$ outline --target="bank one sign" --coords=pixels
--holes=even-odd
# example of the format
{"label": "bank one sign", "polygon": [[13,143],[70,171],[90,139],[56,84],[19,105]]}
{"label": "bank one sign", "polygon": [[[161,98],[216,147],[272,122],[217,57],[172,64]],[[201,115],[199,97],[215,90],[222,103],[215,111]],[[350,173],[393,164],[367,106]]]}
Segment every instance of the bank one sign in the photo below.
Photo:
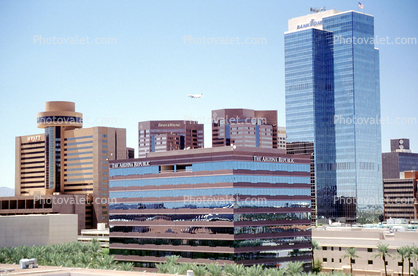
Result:
{"label": "bank one sign", "polygon": [[312,20],[308,23],[297,25],[297,29],[301,29],[310,27],[314,27],[322,25],[322,20],[318,21],[314,20],[316,19],[310,19]]}

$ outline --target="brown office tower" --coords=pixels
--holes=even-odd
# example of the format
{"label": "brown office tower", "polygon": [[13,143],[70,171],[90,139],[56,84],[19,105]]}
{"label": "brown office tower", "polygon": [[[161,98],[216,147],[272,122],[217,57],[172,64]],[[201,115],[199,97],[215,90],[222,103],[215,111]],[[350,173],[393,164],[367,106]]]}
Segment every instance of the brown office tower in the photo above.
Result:
{"label": "brown office tower", "polygon": [[154,152],[162,152],[176,150],[204,148],[204,125],[200,124],[196,121],[178,121],[170,120],[168,121],[146,121],[138,123],[138,154],[139,158],[145,157],[147,153]]}
{"label": "brown office tower", "polygon": [[[277,111],[260,111],[248,109],[220,109],[212,111],[212,147],[228,146],[232,144],[238,146],[268,148],[278,148],[277,129]],[[278,143],[280,144],[279,148],[284,148],[285,143]]]}
{"label": "brown office tower", "polygon": [[99,223],[108,223],[108,207],[107,203],[108,193],[108,160],[127,159],[126,138],[126,129],[103,127],[82,128],[83,120],[82,114],[75,111],[75,102],[46,102],[45,111],[37,114],[37,127],[45,130],[43,134],[38,134],[16,137],[15,186],[15,196],[35,196],[59,194],[84,195],[88,203],[86,207],[86,223],[85,228],[94,228]]}
{"label": "brown office tower", "polygon": [[417,194],[418,171],[406,171],[400,173],[400,178],[384,179],[383,182],[384,206],[384,216],[385,220],[391,219],[397,219],[418,220],[418,192]]}

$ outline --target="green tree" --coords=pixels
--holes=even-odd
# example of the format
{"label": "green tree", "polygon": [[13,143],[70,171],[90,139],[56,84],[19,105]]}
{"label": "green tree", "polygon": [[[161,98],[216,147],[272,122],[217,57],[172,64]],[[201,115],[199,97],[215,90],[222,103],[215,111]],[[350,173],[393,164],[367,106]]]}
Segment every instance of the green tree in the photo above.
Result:
{"label": "green tree", "polygon": [[298,275],[303,272],[303,262],[286,262],[285,275],[289,275],[291,276]]}
{"label": "green tree", "polygon": [[241,264],[230,264],[225,266],[224,271],[227,276],[240,276],[244,275],[246,270],[244,266]]}
{"label": "green tree", "polygon": [[404,261],[407,256],[409,251],[408,246],[403,246],[397,249],[397,251],[398,258],[402,259],[401,260],[402,266],[402,273],[401,275],[403,276],[404,274]]}
{"label": "green tree", "polygon": [[222,267],[217,263],[208,263],[210,264],[206,264],[205,266],[209,276],[221,276],[223,274]]}
{"label": "green tree", "polygon": [[316,259],[313,264],[312,268],[312,272],[317,273],[321,272],[322,268],[322,261],[318,259]]}
{"label": "green tree", "polygon": [[387,276],[387,271],[386,258],[392,256],[388,253],[389,247],[389,245],[387,244],[378,244],[377,248],[377,252],[379,252],[372,257],[376,258],[378,257],[382,258],[384,264],[385,270],[385,276]]}
{"label": "green tree", "polygon": [[349,258],[350,262],[350,273],[352,274],[353,259],[354,261],[356,257],[357,258],[361,258],[359,256],[354,253],[356,253],[356,249],[352,247],[351,248],[347,248],[346,250],[346,254],[342,256],[344,257],[342,258]]}
{"label": "green tree", "polygon": [[[318,241],[313,240],[311,241],[312,245],[312,269],[314,269],[314,255],[315,250],[317,251],[321,250],[321,248]],[[312,271],[315,272],[314,270]]]}
{"label": "green tree", "polygon": [[252,265],[254,266],[246,267],[246,270],[245,275],[248,276],[259,276],[263,274],[264,272],[263,265]]}
{"label": "green tree", "polygon": [[264,271],[264,275],[267,276],[283,276],[285,274],[285,270],[284,269],[270,268],[269,269],[265,269]]}

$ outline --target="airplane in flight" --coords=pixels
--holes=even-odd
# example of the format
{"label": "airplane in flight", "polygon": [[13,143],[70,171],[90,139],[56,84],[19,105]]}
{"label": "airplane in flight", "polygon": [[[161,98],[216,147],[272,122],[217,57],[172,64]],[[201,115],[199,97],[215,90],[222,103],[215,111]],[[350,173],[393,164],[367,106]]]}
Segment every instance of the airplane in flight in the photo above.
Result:
{"label": "airplane in flight", "polygon": [[198,98],[202,98],[203,96],[202,92],[201,94],[197,94],[193,95],[194,94],[188,94],[188,97],[195,99]]}

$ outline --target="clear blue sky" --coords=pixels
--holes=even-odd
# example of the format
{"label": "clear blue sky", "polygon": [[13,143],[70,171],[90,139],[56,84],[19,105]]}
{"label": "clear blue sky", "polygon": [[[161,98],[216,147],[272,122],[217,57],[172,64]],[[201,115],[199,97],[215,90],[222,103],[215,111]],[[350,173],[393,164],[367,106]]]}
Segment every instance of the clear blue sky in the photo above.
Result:
{"label": "clear blue sky", "polygon": [[[205,145],[210,146],[210,118],[212,109],[229,108],[241,108],[278,110],[280,126],[285,126],[284,81],[284,52],[283,41],[288,19],[308,14],[310,6],[341,10],[358,10],[358,1],[300,1],[189,1],[0,1],[0,110],[1,114],[0,131],[0,186],[14,187],[14,137],[42,132],[35,124],[36,113],[44,110],[44,101],[72,101],[76,103],[76,111],[84,113],[85,128],[99,125],[127,128],[128,145],[137,148],[137,121],[168,119],[196,119],[205,124]],[[391,118],[418,118],[417,98],[418,44],[402,45],[377,45],[380,51],[381,95],[382,116]],[[418,38],[417,1],[363,0],[364,12],[375,16],[375,33],[379,38],[388,36],[392,43],[396,37]],[[417,123],[382,125],[382,150],[389,151],[389,138],[410,137],[412,150],[418,151]],[[203,45],[184,43],[185,36],[213,38],[239,37],[241,42],[248,38],[265,38],[266,44],[243,45]],[[47,44],[48,38],[74,38],[116,38],[116,44],[96,45],[66,44]],[[193,100],[186,96],[203,92],[204,98]]]}

